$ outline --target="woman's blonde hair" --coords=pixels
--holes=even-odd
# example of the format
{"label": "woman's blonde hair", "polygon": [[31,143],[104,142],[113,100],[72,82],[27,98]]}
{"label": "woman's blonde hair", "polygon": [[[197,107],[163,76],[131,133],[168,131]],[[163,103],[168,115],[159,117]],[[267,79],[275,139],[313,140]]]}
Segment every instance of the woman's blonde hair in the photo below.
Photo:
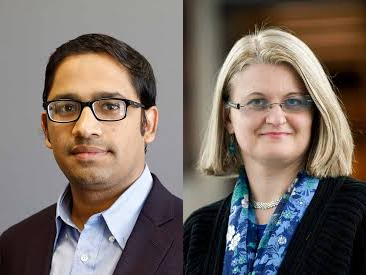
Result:
{"label": "woman's blonde hair", "polygon": [[199,168],[203,173],[216,176],[237,174],[239,167],[243,162],[239,151],[232,157],[229,151],[230,136],[225,127],[223,118],[224,106],[224,99],[228,97],[230,92],[230,82],[234,75],[240,72],[247,66],[251,64],[286,64],[291,66],[302,79],[316,106],[316,112],[314,117],[311,141],[305,166],[306,171],[311,175],[318,177],[332,177],[348,175],[352,174],[352,166],[354,145],[350,127],[330,81],[320,63],[308,46],[294,35],[279,29],[267,28],[245,36],[237,41],[229,53],[218,75],[214,93],[213,106],[201,152],[200,159],[198,164]]}

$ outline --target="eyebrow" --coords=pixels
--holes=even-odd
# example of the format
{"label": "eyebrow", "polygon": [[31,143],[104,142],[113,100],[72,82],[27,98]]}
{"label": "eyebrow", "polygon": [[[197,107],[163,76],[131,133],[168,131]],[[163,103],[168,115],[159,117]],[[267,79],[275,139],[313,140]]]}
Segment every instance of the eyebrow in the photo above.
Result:
{"label": "eyebrow", "polygon": [[[304,95],[308,94],[304,91],[300,91],[298,92],[290,92],[284,95],[286,98],[286,96],[295,95]],[[249,94],[246,97],[258,95],[261,96],[266,96],[266,95],[260,92],[253,92]]]}
{"label": "eyebrow", "polygon": [[[92,94],[92,100],[103,98],[126,98],[119,92],[111,92],[103,91],[99,91]],[[81,97],[76,93],[70,92],[65,92],[67,93],[62,93],[54,97],[53,99],[49,100],[50,101],[64,99],[70,99],[74,100],[81,101]]]}

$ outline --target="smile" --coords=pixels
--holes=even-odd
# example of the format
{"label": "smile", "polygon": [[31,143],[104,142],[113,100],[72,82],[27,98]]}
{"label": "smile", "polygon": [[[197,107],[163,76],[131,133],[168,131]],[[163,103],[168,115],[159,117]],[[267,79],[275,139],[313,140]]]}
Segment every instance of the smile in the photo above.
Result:
{"label": "smile", "polygon": [[268,132],[260,134],[261,136],[265,136],[276,139],[291,135],[291,133],[285,132]]}

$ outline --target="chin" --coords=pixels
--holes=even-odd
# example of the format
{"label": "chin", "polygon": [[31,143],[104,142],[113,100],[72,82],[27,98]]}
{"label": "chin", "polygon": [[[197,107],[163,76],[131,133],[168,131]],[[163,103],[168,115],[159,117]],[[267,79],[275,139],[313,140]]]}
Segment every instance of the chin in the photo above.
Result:
{"label": "chin", "polygon": [[94,170],[87,169],[80,171],[72,171],[74,172],[68,174],[67,177],[69,181],[78,186],[91,187],[95,186],[96,187],[104,186],[107,181],[108,176],[98,170],[92,169]]}
{"label": "chin", "polygon": [[276,152],[272,151],[274,152],[267,152],[259,156],[257,159],[261,160],[262,163],[264,163],[275,166],[279,165],[281,166],[286,165],[290,165],[298,161],[301,156],[298,154],[290,154],[287,152]]}

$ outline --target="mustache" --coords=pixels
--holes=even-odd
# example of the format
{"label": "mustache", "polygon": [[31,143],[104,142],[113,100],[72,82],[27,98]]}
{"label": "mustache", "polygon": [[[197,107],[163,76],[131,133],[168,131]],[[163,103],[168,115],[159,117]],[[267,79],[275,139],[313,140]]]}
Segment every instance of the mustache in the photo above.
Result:
{"label": "mustache", "polygon": [[80,138],[75,138],[74,142],[68,146],[68,150],[70,153],[73,152],[74,148],[77,147],[93,147],[100,148],[104,150],[109,152],[113,152],[115,151],[113,146],[102,141],[92,139]]}

